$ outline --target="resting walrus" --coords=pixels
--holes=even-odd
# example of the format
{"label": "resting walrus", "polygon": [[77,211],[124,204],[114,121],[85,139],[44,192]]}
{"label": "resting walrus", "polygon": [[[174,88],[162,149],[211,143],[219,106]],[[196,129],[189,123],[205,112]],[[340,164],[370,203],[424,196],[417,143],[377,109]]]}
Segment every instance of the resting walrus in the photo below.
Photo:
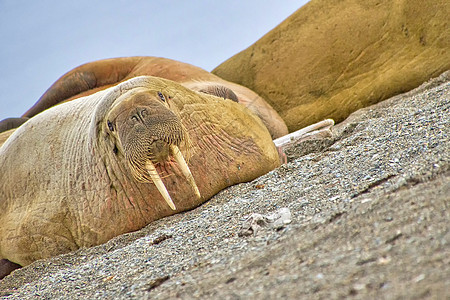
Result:
{"label": "resting walrus", "polygon": [[139,229],[156,219],[196,207],[227,186],[251,180],[279,166],[279,158],[270,134],[260,119],[243,106],[233,101],[193,91],[169,80],[142,75],[100,92],[55,106],[33,117],[17,129],[0,148],[0,259],[23,266],[39,259],[102,243],[117,235]]}
{"label": "resting walrus", "polygon": [[234,82],[250,88],[262,97],[279,113],[291,132],[326,118],[331,118],[339,122],[343,121],[349,114],[363,107],[369,106],[396,95],[410,90],[450,69],[450,36],[449,23],[450,1],[436,0],[379,0],[375,1],[359,0],[311,0],[252,45],[230,58],[214,69],[212,73],[226,80]]}

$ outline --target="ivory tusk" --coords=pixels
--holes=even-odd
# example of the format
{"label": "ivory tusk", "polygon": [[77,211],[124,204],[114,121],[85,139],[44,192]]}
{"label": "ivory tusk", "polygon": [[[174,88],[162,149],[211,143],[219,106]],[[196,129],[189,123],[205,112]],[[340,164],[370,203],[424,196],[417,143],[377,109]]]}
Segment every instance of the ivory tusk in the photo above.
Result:
{"label": "ivory tusk", "polygon": [[325,129],[330,128],[334,125],[334,120],[330,119],[327,119],[314,124],[313,124],[289,134],[273,140],[275,146],[280,147],[281,147],[297,139],[299,139],[309,133],[317,130],[321,130]]}
{"label": "ivory tusk", "polygon": [[152,162],[150,160],[146,162],[145,167],[150,176],[157,188],[160,193],[172,210],[176,210],[175,204],[173,202],[165,186],[157,172],[157,171]]}
{"label": "ivory tusk", "polygon": [[201,198],[201,196],[198,188],[191,172],[181,152],[177,146],[173,145],[171,145],[171,147],[175,160],[178,164],[180,167],[183,174],[186,178],[188,182],[192,187],[198,198]]}

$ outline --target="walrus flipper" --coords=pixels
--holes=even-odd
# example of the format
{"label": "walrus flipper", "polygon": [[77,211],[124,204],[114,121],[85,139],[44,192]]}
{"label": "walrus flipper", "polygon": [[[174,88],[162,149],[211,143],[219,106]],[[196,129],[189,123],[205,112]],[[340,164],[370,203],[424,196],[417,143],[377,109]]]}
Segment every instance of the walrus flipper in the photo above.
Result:
{"label": "walrus flipper", "polygon": [[65,74],[56,81],[22,117],[31,117],[44,110],[56,105],[77,95],[79,96],[85,92],[91,91],[90,94],[94,91],[112,86],[124,80],[142,59],[141,57],[123,57],[125,58],[109,59],[96,61],[84,64],[72,70]]}
{"label": "walrus flipper", "polygon": [[1,121],[0,122],[0,133],[8,130],[16,128],[20,126],[28,120],[30,118],[24,117],[20,117],[22,118],[7,118]]}

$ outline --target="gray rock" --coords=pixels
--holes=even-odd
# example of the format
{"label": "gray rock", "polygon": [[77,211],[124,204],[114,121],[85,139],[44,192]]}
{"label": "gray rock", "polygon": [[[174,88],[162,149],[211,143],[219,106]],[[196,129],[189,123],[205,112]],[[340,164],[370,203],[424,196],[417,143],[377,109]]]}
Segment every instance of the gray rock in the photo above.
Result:
{"label": "gray rock", "polygon": [[241,229],[238,233],[239,236],[247,236],[252,234],[255,235],[263,228],[270,228],[278,230],[284,228],[287,224],[291,223],[291,213],[288,207],[284,207],[279,209],[275,212],[267,215],[263,215],[258,213],[253,213],[247,218],[243,224]]}
{"label": "gray rock", "polygon": [[[310,140],[287,149],[289,160],[287,164],[251,182],[230,187],[197,209],[160,220],[137,232],[120,236],[103,245],[40,261],[14,272],[0,283],[0,294],[9,299],[37,298],[42,299],[92,298],[105,299],[149,298],[154,299],[181,298],[256,299],[341,298],[351,296],[356,299],[379,298],[446,298],[450,284],[450,200],[449,144],[450,129],[450,73],[448,72],[416,89],[356,112],[334,129],[333,137],[322,140]],[[276,211],[285,206],[291,211],[291,223],[278,229],[265,230],[263,234],[239,236],[238,232],[247,216],[253,213],[265,215]]]}

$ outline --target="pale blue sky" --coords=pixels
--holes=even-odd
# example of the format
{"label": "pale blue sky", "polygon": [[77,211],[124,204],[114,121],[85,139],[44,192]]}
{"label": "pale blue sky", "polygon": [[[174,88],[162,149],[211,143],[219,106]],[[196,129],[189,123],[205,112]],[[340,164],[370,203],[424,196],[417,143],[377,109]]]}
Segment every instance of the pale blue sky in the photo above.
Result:
{"label": "pale blue sky", "polygon": [[9,117],[18,117],[31,107],[53,82],[69,70],[84,63],[105,58],[140,55],[165,57],[193,64],[209,71],[230,57],[248,47],[307,2],[307,0],[297,0],[271,1],[267,0],[187,1],[137,1],[115,0],[104,1],[88,0],[67,1],[61,0],[0,0],[0,96],[0,120]]}

